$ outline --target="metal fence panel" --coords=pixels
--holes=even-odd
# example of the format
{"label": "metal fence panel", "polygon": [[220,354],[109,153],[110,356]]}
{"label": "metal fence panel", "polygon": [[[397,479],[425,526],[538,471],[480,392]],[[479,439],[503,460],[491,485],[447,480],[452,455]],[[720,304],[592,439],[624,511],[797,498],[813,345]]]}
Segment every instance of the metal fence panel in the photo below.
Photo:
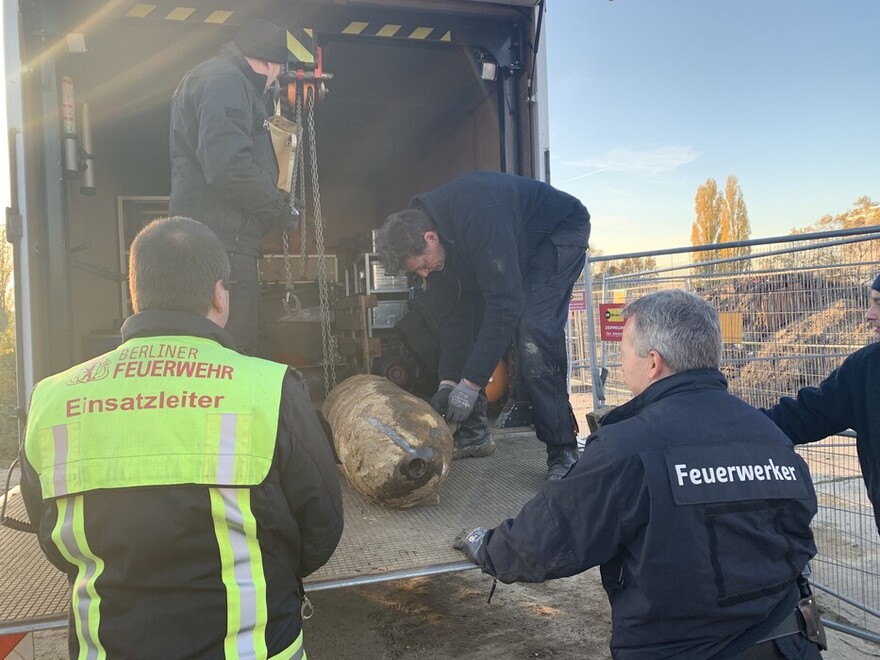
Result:
{"label": "metal fence panel", "polygon": [[[635,254],[590,257],[583,282],[587,303],[585,311],[572,311],[569,330],[571,401],[579,420],[598,406],[622,404],[631,397],[620,374],[619,341],[601,341],[600,303],[627,303],[650,292],[678,287],[700,294],[720,312],[725,340],[722,368],[733,393],[755,406],[769,406],[805,385],[816,385],[850,354],[874,339],[864,319],[868,290],[880,267],[880,226],[858,229]],[[880,545],[856,454],[854,436],[845,435],[798,447],[810,466],[819,500],[819,512],[812,524],[820,552],[811,564],[814,581],[827,590],[819,596],[825,614],[875,635],[880,607]]]}

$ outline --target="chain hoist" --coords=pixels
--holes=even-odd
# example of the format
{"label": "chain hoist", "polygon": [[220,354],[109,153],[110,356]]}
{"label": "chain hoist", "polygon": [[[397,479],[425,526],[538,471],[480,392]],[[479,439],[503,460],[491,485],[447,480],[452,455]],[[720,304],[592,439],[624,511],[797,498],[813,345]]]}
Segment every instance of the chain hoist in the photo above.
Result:
{"label": "chain hoist", "polygon": [[[317,263],[317,278],[322,338],[322,356],[324,375],[325,395],[336,386],[335,366],[337,361],[336,341],[331,332],[330,285],[327,275],[316,145],[315,110],[316,99],[327,92],[323,82],[333,76],[324,72],[322,66],[322,52],[318,47],[315,71],[297,70],[288,87],[288,100],[295,111],[296,126],[303,126],[303,107],[307,115],[305,137],[298,145],[296,158],[292,161],[291,174],[292,199],[297,196],[306,201],[305,142],[309,145],[309,166],[311,170],[311,203],[314,226]],[[302,217],[300,224],[300,276],[305,277],[307,262],[307,235],[306,218]],[[286,232],[282,240],[285,262],[285,271],[288,287],[292,289],[289,242]]]}
{"label": "chain hoist", "polygon": [[[281,111],[280,88],[275,88],[274,113],[267,124],[279,166],[278,187],[288,192],[288,200],[291,216],[299,217],[302,225],[302,218],[297,204],[296,177],[297,161],[301,159],[302,143],[301,135],[302,133],[301,122],[293,122],[284,116]],[[285,311],[289,316],[300,310],[300,302],[294,291],[294,285],[289,260],[289,230],[286,226],[282,232],[282,242],[284,254],[286,280],[282,303]]]}
{"label": "chain hoist", "polygon": [[327,277],[320,192],[318,174],[317,151],[315,137],[315,121],[314,110],[316,93],[314,86],[310,93],[306,91],[306,99],[308,115],[307,120],[308,141],[312,179],[312,196],[317,262],[319,297],[322,333],[322,346],[324,369],[325,390],[327,394],[336,386],[336,376],[335,372],[336,356],[335,340],[331,332],[331,323],[329,293],[329,282]]}
{"label": "chain hoist", "polygon": [[[295,173],[296,179],[296,190],[298,195],[298,199],[306,200],[304,150],[300,141],[300,146],[297,152],[297,156]],[[300,278],[305,280],[307,265],[307,226],[306,219],[304,216],[300,225]],[[296,101],[295,120],[298,126],[302,126],[302,99],[299,95]]]}
{"label": "chain hoist", "polygon": [[[299,200],[306,200],[305,179],[305,171],[303,141],[299,138],[295,150],[291,153],[290,170],[290,202],[293,207]],[[282,298],[282,304],[287,314],[293,314],[301,309],[301,302],[294,292],[295,288],[291,265],[291,259],[289,243],[289,232],[285,229],[282,234],[282,243],[285,273],[285,292]],[[300,280],[305,279],[307,256],[307,219],[304,212],[300,217]],[[297,127],[302,127],[302,99],[298,94],[295,103],[295,115],[294,122]]]}

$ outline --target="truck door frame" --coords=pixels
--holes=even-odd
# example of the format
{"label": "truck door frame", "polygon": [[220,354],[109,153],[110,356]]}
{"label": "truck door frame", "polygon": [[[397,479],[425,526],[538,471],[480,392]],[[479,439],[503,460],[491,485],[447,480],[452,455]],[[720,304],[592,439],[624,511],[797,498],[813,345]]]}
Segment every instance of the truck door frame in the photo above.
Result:
{"label": "truck door frame", "polygon": [[23,96],[23,68],[21,58],[21,18],[18,8],[18,3],[4,2],[3,7],[6,89],[7,133],[9,155],[10,204],[6,209],[6,221],[7,239],[13,247],[16,362],[20,437],[23,436],[23,411],[27,409],[31,391],[34,385],[34,328],[32,314],[32,290],[30,240],[30,226],[25,220],[28,216],[28,200],[25,188],[26,177]]}

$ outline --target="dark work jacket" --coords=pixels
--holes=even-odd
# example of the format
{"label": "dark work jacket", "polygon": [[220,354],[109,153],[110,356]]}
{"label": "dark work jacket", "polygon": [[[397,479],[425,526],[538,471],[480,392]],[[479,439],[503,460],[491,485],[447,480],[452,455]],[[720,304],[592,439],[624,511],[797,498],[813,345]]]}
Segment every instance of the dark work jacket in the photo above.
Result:
{"label": "dark work jacket", "polygon": [[783,397],[777,405],[763,411],[797,444],[813,442],[849,429],[856,431],[858,456],[869,499],[873,506],[876,526],[880,533],[880,344],[874,343],[852,354],[817,387],[804,387],[798,393],[796,399]]}
{"label": "dark work jacket", "polygon": [[578,199],[537,180],[494,172],[475,172],[460,176],[443,186],[417,196],[412,206],[421,207],[435,223],[447,255],[445,273],[463,289],[477,292],[485,301],[482,321],[472,350],[461,376],[482,385],[487,383],[513,336],[524,305],[524,283],[527,279],[529,262],[541,242],[549,238],[559,245],[576,245],[586,249],[589,235],[589,213]]}
{"label": "dark work jacket", "polygon": [[[84,493],[84,527],[92,553],[104,559],[104,568],[96,583],[100,598],[100,638],[110,657],[177,658],[223,658],[227,615],[226,596],[207,486],[181,486],[98,490]],[[268,599],[266,640],[270,657],[292,644],[301,630],[301,580],[328,561],[341,538],[343,519],[340,485],[332,451],[303,385],[291,370],[283,380],[275,453],[266,480],[251,489],[251,504],[257,523],[257,536],[262,553]],[[235,350],[232,338],[212,321],[189,313],[150,311],[131,316],[122,327],[123,339],[167,335],[203,336]],[[61,556],[50,536],[59,513],[54,500],[43,500],[37,473],[22,455],[22,494],[31,520],[38,525],[41,544],[51,562],[73,579],[78,570]],[[71,627],[68,640],[72,657],[78,657],[78,638]]]}
{"label": "dark work jacket", "polygon": [[188,72],[178,85],[171,102],[170,147],[172,172],[170,214],[191,217],[210,226],[219,237],[227,251],[259,257],[261,240],[278,216],[285,212],[288,196],[277,188],[279,170],[267,125],[268,115],[261,94],[267,78],[254,72],[236,45],[231,42],[224,46],[220,54],[200,64]]}
{"label": "dark work jacket", "polygon": [[489,532],[479,556],[483,570],[504,582],[536,582],[573,575],[598,565],[612,608],[611,650],[614,658],[693,658],[728,657],[754,644],[791,613],[800,595],[795,581],[816,550],[809,524],[818,507],[808,468],[785,435],[758,411],[727,392],[727,384],[720,371],[709,369],[681,373],[662,379],[607,416],[600,429],[589,437],[582,457],[562,480],[545,482],[537,495],[516,515]]}

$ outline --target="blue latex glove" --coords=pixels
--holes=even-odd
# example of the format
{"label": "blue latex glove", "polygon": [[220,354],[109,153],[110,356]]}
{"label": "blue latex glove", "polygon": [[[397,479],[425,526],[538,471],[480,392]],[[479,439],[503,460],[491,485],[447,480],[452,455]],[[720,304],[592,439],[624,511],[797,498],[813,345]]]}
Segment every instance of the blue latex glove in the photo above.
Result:
{"label": "blue latex glove", "polygon": [[460,423],[469,417],[475,405],[480,391],[479,387],[475,389],[463,380],[454,387],[449,395],[446,417],[447,421]]}
{"label": "blue latex glove", "polygon": [[466,533],[462,532],[455,540],[453,544],[454,548],[464,553],[468,560],[479,566],[481,563],[478,557],[480,549],[483,544],[485,536],[488,531],[486,528],[478,527]]}

